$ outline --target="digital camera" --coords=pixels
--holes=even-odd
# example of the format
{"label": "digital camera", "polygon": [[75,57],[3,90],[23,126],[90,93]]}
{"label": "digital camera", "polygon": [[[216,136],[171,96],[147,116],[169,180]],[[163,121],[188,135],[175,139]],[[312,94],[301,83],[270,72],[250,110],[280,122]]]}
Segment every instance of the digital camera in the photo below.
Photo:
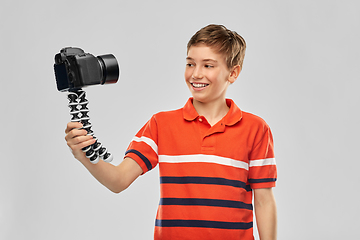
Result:
{"label": "digital camera", "polygon": [[60,91],[74,91],[90,85],[99,85],[117,83],[119,76],[119,67],[116,58],[111,54],[101,55],[96,57],[91,54],[85,52],[79,48],[67,47],[60,50],[60,53],[56,54],[54,68],[57,85],[57,89]]}

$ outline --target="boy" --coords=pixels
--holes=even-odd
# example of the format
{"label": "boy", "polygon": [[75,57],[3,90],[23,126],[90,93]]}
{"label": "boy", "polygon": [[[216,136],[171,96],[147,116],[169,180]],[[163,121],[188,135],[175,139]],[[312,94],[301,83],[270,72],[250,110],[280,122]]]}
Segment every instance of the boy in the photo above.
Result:
{"label": "boy", "polygon": [[161,197],[155,223],[154,239],[208,239],[240,239],[244,240],[253,239],[253,215],[252,196],[254,195],[255,212],[260,239],[265,240],[276,239],[276,206],[272,190],[276,180],[276,167],[274,158],[272,134],[267,124],[257,116],[241,111],[232,100],[225,98],[227,87],[236,80],[240,73],[245,53],[246,44],[242,37],[220,25],[209,25],[198,31],[188,42],[185,75],[185,80],[192,96],[182,109],[155,114],[134,137],[127,150],[123,162],[116,166],[101,161],[93,166],[80,149],[96,142],[91,136],[86,136],[86,130],[78,130],[80,123],[68,123],[65,138],[74,155],[92,174],[95,178],[112,191],[118,193],[124,190],[139,176],[154,168],[158,163],[160,170],[160,187]]}

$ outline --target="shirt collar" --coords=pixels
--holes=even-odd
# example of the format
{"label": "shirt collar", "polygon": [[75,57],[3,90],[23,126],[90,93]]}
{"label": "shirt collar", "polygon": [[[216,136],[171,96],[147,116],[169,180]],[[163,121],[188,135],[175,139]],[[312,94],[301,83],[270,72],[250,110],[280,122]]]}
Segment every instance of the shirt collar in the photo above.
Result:
{"label": "shirt collar", "polygon": [[[230,108],[228,112],[225,116],[221,121],[227,126],[231,126],[235,124],[241,120],[242,116],[242,112],[239,107],[235,104],[233,100],[229,99],[226,99],[226,103]],[[187,102],[183,108],[183,115],[184,119],[188,121],[192,121],[196,119],[199,115],[192,104],[193,98],[189,98]]]}

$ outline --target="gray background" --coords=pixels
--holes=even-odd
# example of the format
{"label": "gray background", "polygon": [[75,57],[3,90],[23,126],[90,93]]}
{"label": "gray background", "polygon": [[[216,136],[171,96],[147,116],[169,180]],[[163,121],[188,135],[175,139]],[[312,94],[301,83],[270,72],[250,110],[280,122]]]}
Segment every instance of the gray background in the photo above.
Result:
{"label": "gray background", "polygon": [[121,66],[121,79],[117,84],[87,88],[91,120],[96,134],[115,156],[114,165],[119,163],[132,137],[155,112],[183,107],[190,94],[183,79],[187,41],[200,28],[210,23],[222,24],[242,35],[248,44],[243,70],[237,82],[229,88],[228,94],[243,110],[257,114],[266,120],[271,127],[274,135],[278,168],[278,183],[275,191],[278,207],[278,239],[354,239],[358,237],[359,209],[358,185],[359,181],[359,126],[360,26],[359,3],[355,1],[175,1],[1,1],[0,10],[1,129],[0,202],[0,239],[152,239],[154,222],[159,196],[158,169],[141,177],[125,192],[115,195],[102,186],[73,158],[64,141],[64,128],[70,118],[66,94],[57,92],[53,70],[53,57],[64,46],[76,46],[96,55],[114,53]]}

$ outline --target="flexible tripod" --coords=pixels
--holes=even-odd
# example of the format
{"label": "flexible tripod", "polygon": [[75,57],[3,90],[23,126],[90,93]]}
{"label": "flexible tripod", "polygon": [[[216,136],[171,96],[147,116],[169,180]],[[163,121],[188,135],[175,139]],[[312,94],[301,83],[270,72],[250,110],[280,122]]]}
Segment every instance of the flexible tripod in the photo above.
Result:
{"label": "flexible tripod", "polygon": [[[96,141],[95,143],[89,146],[83,148],[82,151],[85,152],[87,158],[89,158],[90,162],[94,164],[98,163],[100,158],[101,159],[106,162],[110,162],[113,160],[113,156],[107,150],[98,140],[94,135],[94,133],[91,129],[92,126],[90,122],[90,118],[88,115],[89,110],[87,106],[89,102],[86,98],[86,93],[81,89],[69,91],[68,96],[70,111],[70,113],[72,116],[71,122],[81,122],[84,126],[80,129],[84,129],[87,131],[87,135],[91,135]],[[78,115],[81,114],[81,116]]]}

